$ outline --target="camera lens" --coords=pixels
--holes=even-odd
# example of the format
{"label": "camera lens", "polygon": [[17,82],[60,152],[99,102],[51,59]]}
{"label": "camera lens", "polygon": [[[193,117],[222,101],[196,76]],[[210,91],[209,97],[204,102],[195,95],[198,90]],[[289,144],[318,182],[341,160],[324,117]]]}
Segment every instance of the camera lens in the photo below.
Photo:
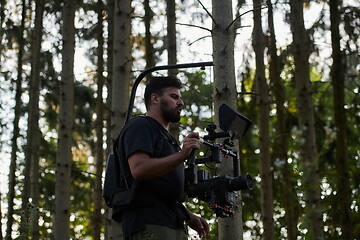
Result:
{"label": "camera lens", "polygon": [[250,174],[246,174],[235,178],[230,178],[229,181],[228,187],[228,191],[247,190],[251,190],[253,186],[253,180]]}

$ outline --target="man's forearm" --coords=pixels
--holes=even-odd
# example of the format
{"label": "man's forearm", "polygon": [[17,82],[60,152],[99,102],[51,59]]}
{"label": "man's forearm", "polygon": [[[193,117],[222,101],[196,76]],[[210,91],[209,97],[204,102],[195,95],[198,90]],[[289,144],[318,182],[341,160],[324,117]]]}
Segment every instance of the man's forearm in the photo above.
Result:
{"label": "man's forearm", "polygon": [[136,180],[141,180],[154,178],[163,175],[176,168],[186,160],[185,156],[181,151],[163,158],[152,158],[146,153],[135,153],[129,157],[129,164],[132,175]]}

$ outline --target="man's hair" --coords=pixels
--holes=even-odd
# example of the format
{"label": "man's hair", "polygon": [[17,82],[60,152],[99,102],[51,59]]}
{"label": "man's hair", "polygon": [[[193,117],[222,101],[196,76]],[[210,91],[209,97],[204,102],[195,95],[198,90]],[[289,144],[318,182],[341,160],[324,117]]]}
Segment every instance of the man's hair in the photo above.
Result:
{"label": "man's hair", "polygon": [[169,87],[175,87],[179,89],[183,88],[182,87],[182,84],[180,80],[175,76],[168,76],[166,77],[158,76],[156,77],[152,77],[148,80],[148,84],[146,86],[144,97],[146,108],[148,109],[151,100],[150,99],[152,94],[154,93],[158,95],[158,96],[162,96],[163,92],[163,89]]}

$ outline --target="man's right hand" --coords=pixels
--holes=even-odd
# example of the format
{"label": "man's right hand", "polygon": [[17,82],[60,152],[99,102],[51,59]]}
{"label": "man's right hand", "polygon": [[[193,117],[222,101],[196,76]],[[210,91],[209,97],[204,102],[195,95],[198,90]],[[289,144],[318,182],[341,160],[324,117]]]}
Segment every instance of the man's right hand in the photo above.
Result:
{"label": "man's right hand", "polygon": [[184,160],[188,159],[192,151],[192,150],[199,149],[200,149],[200,144],[199,133],[197,132],[191,132],[184,138],[183,145],[181,151],[183,155],[185,158]]}

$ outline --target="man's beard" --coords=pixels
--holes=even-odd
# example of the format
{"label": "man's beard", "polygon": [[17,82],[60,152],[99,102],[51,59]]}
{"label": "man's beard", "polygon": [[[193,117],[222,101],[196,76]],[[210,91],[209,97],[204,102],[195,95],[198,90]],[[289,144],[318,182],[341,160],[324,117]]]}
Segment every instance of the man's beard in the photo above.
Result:
{"label": "man's beard", "polygon": [[180,114],[177,110],[179,109],[177,108],[173,108],[173,109],[168,106],[167,102],[163,101],[161,101],[161,109],[162,115],[165,120],[170,122],[175,123],[180,121]]}

